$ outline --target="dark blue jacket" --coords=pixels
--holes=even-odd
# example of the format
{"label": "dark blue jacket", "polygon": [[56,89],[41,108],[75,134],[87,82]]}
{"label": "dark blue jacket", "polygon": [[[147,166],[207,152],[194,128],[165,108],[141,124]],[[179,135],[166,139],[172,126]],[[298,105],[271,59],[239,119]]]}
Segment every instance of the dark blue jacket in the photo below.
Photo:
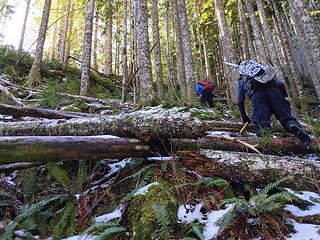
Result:
{"label": "dark blue jacket", "polygon": [[291,112],[290,103],[284,98],[288,96],[284,85],[282,82],[276,79],[272,80],[274,81],[272,85],[264,89],[256,91],[255,92],[251,90],[242,78],[240,78],[238,86],[237,99],[237,104],[242,117],[247,116],[244,105],[245,95],[248,95],[252,103],[252,107],[251,118],[254,123],[259,123],[262,125],[268,125],[270,122],[270,118],[273,113],[279,121],[287,121],[288,119],[292,119]]}

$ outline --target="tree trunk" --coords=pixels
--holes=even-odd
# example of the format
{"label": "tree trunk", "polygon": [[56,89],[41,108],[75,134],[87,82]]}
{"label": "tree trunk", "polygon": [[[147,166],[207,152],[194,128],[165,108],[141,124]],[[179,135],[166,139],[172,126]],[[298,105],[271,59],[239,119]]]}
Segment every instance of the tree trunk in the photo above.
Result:
{"label": "tree trunk", "polygon": [[57,57],[57,38],[58,26],[59,10],[59,6],[60,0],[57,0],[56,11],[55,17],[56,19],[56,23],[55,21],[54,26],[53,39],[51,53],[51,58],[56,59],[57,59],[58,55]]}
{"label": "tree trunk", "polygon": [[185,0],[178,0],[178,9],[179,21],[182,39],[182,46],[184,58],[184,64],[186,76],[187,96],[189,100],[195,99],[196,97],[196,88],[195,90],[196,82],[194,76],[194,71],[192,55],[191,44],[187,15],[186,10]]}
{"label": "tree trunk", "polygon": [[[109,9],[110,12],[111,10],[111,16],[107,16],[106,25],[105,46],[106,60],[106,64],[105,68],[106,74],[112,74],[112,10]],[[108,8],[112,8],[112,4],[110,4],[109,3]]]}
{"label": "tree trunk", "polygon": [[187,96],[186,75],[184,61],[184,57],[182,43],[182,37],[181,33],[179,17],[178,12],[178,7],[177,0],[171,0],[171,5],[172,19],[174,32],[175,44],[177,63],[177,75],[180,88],[180,95],[183,96]]}
{"label": "tree trunk", "polygon": [[[313,60],[315,67],[315,68],[319,74],[320,68],[320,39],[319,32],[316,27],[314,21],[311,17],[305,2],[301,0],[292,0],[294,1],[289,2],[290,10],[292,11],[296,11],[296,13],[299,17],[299,23],[296,24],[301,24],[301,26],[307,39],[308,39],[307,43],[310,50],[312,60]],[[320,98],[320,79],[318,78],[314,78],[316,79],[313,79],[314,86],[319,100]]]}
{"label": "tree trunk", "polygon": [[81,69],[81,84],[80,95],[84,96],[88,96],[90,93],[90,72],[91,52],[92,36],[93,22],[94,4],[94,0],[89,0],[87,4],[86,16],[85,25],[84,39],[83,46],[83,51]]}
{"label": "tree trunk", "polygon": [[201,150],[198,152],[180,152],[181,164],[189,170],[195,171],[199,175],[207,177],[220,177],[224,179],[236,180],[257,185],[265,185],[289,176],[293,177],[291,181],[285,181],[280,185],[288,188],[313,191],[318,191],[320,179],[320,164],[314,161],[295,157],[275,157],[271,155],[266,155],[250,154],[231,152],[225,152],[210,150]]}
{"label": "tree trunk", "polygon": [[27,0],[27,4],[25,12],[24,20],[22,29],[21,34],[18,50],[18,53],[22,53],[21,52],[23,48],[24,39],[26,27],[28,17],[30,6],[30,4],[31,0]]}
{"label": "tree trunk", "polygon": [[209,57],[209,50],[208,50],[206,34],[203,28],[202,33],[202,38],[204,49],[205,62],[206,68],[206,79],[209,81],[213,81],[212,78],[211,65]]}
{"label": "tree trunk", "polygon": [[28,76],[28,82],[27,80],[28,85],[35,86],[39,85],[41,82],[41,78],[40,71],[44,45],[46,35],[47,27],[49,19],[51,3],[51,0],[45,0],[45,2],[42,15],[41,23],[37,40],[37,42],[35,54],[34,61]]}
{"label": "tree trunk", "polygon": [[93,50],[93,68],[97,70],[97,71],[99,70],[98,61],[98,33],[99,23],[98,25],[99,17],[99,10],[97,7],[95,17],[94,29],[94,33]]}
{"label": "tree trunk", "polygon": [[165,20],[166,24],[166,46],[167,44],[166,53],[166,57],[167,73],[167,77],[168,89],[172,89],[176,87],[175,80],[174,67],[174,63],[172,53],[172,48],[171,33],[170,14],[170,5],[169,0],[166,4],[166,16]]}
{"label": "tree trunk", "polygon": [[66,10],[66,14],[65,18],[64,27],[61,40],[61,45],[59,49],[59,58],[62,63],[63,63],[64,59],[65,59],[66,45],[67,36],[69,23],[69,19],[71,6],[71,0],[68,0]]}
{"label": "tree trunk", "polygon": [[126,100],[126,88],[128,72],[127,67],[127,1],[125,0],[123,0],[123,34],[122,53],[122,92],[121,96],[122,102],[123,104]]}
{"label": "tree trunk", "polygon": [[[215,0],[214,3],[218,21],[219,31],[221,38],[223,51],[223,55],[224,59],[228,62],[234,63],[238,63],[237,57],[233,45],[231,33],[227,22],[224,10],[223,4],[221,0]],[[226,72],[229,89],[229,91],[231,99],[231,104],[236,104],[238,80],[239,76],[238,72],[238,68],[230,67],[226,68]]]}
{"label": "tree trunk", "polygon": [[242,60],[246,60],[250,59],[250,56],[248,38],[251,37],[247,35],[247,32],[245,28],[245,23],[246,19],[244,13],[243,7],[242,0],[238,0],[239,21],[240,23],[241,36],[243,52],[243,56]]}
{"label": "tree trunk", "polygon": [[256,17],[253,6],[252,5],[252,0],[245,0],[245,5],[246,5],[250,21],[252,28],[255,41],[256,45],[257,55],[257,59],[265,64],[268,63],[268,54],[266,54],[265,49],[263,43],[259,25],[256,19]]}
{"label": "tree trunk", "polygon": [[148,17],[147,0],[136,0],[136,26],[138,49],[139,68],[140,90],[140,103],[144,106],[151,106],[154,95],[154,91],[152,81],[152,70],[150,56],[149,38],[148,29]]}
{"label": "tree trunk", "polygon": [[68,33],[67,42],[66,52],[65,57],[63,63],[63,68],[65,69],[68,63],[68,61],[70,53],[73,40],[73,31],[74,15],[74,4],[72,4],[71,9],[70,21]]}
{"label": "tree trunk", "polygon": [[[274,68],[278,79],[284,82],[284,75],[282,71],[278,55],[277,54],[277,50],[272,36],[264,9],[264,5],[262,1],[263,0],[255,0],[257,4],[260,20],[262,28],[264,35],[265,42],[269,53],[270,59],[273,64],[273,68]],[[297,97],[297,93],[293,91],[293,97],[295,98]]]}
{"label": "tree trunk", "polygon": [[159,26],[158,5],[158,1],[156,0],[152,0],[151,16],[152,22],[152,28],[153,38],[152,36],[154,47],[153,51],[154,55],[154,70],[155,78],[157,89],[157,97],[162,100],[165,94],[164,92],[163,75],[162,65],[161,58],[161,47],[159,30]]}

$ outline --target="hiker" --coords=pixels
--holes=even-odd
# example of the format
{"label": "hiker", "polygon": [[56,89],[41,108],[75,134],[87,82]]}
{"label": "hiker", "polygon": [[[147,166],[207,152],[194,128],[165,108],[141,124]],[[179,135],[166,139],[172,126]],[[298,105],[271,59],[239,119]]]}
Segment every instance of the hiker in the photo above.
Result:
{"label": "hiker", "polygon": [[[283,83],[275,78],[275,73],[270,75],[271,80],[264,80],[264,84],[259,81],[259,77],[264,75],[264,71],[255,66],[244,66],[247,65],[258,63],[251,60],[240,63],[239,68],[240,77],[238,85],[237,100],[237,104],[244,123],[253,121],[258,136],[262,136],[261,129],[270,129],[270,120],[272,113],[279,120],[284,129],[298,137],[303,144],[308,145],[312,142],[309,136],[302,128],[295,118],[292,116],[291,111],[290,103],[286,100],[287,92]],[[252,103],[252,108],[251,119],[247,116],[244,105],[245,95],[248,95]],[[246,68],[250,68],[251,73],[247,74],[248,73]],[[271,68],[268,65],[267,68]]]}
{"label": "hiker", "polygon": [[200,96],[200,104],[203,105],[206,103],[208,103],[209,107],[214,107],[213,98],[213,91],[215,87],[214,83],[207,81],[200,81],[196,83],[196,90],[197,96]]}

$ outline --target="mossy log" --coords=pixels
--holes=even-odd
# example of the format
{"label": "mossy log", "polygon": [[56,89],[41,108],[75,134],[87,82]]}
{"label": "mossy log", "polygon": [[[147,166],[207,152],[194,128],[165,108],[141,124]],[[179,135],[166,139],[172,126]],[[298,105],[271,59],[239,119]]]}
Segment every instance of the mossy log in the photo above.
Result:
{"label": "mossy log", "polygon": [[[136,111],[131,113],[109,116],[103,116],[95,118],[87,118],[64,120],[52,120],[28,122],[18,122],[1,124],[0,129],[0,135],[4,136],[27,135],[46,136],[50,135],[61,136],[65,136],[70,135],[75,136],[100,135],[104,134],[115,135],[121,137],[140,137],[142,132],[148,131],[151,138],[155,139],[164,138],[179,138],[183,137],[190,138],[195,138],[202,137],[207,135],[206,131],[227,130],[239,131],[244,125],[238,122],[226,122],[201,120],[193,116],[191,112],[187,109],[177,110],[173,112],[158,109],[152,110],[145,111]],[[246,129],[253,130],[253,126],[249,125]]]}
{"label": "mossy log", "polygon": [[23,103],[7,90],[4,86],[0,84],[0,91],[1,91],[7,96],[14,102],[18,105],[21,106],[25,106],[25,104]]}
{"label": "mossy log", "polygon": [[16,117],[27,116],[42,118],[55,119],[67,119],[85,117],[96,117],[99,115],[97,114],[83,113],[79,112],[79,113],[75,112],[61,111],[52,110],[48,109],[32,108],[24,106],[22,107],[15,106],[6,104],[1,104],[0,102],[0,113],[8,115],[12,115]]}
{"label": "mossy log", "polygon": [[121,138],[113,136],[56,136],[44,137],[30,136],[28,137],[1,137],[0,144],[0,164],[4,164],[20,162],[42,162],[57,161],[80,160],[95,160],[134,157],[167,156],[170,154],[166,152],[167,147],[162,146],[160,142],[153,143],[151,142],[147,145],[143,144],[140,140],[131,138]]}
{"label": "mossy log", "polygon": [[293,176],[292,180],[283,182],[282,186],[300,190],[319,191],[320,183],[320,163],[315,161],[288,156],[278,157],[280,156],[254,154],[252,153],[226,152],[222,151],[206,150],[203,149],[198,151],[183,151],[179,152],[180,160],[184,167],[197,173],[202,176],[209,177],[221,177],[225,179],[234,180],[255,184],[258,186],[261,184],[265,185],[271,183],[288,176]]}

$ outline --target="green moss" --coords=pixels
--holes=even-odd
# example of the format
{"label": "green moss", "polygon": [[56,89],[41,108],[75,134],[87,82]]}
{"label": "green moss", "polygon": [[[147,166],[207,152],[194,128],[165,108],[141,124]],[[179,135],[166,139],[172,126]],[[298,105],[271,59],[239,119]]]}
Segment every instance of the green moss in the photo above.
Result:
{"label": "green moss", "polygon": [[172,225],[176,222],[177,216],[178,204],[176,199],[173,195],[168,189],[168,184],[160,181],[158,185],[153,185],[149,188],[148,192],[144,195],[139,194],[134,197],[130,202],[128,210],[128,221],[133,233],[132,240],[147,240],[152,239],[152,234],[157,230],[161,228],[160,224],[158,221],[152,205],[155,204],[163,206],[166,210],[170,221],[170,225]]}

